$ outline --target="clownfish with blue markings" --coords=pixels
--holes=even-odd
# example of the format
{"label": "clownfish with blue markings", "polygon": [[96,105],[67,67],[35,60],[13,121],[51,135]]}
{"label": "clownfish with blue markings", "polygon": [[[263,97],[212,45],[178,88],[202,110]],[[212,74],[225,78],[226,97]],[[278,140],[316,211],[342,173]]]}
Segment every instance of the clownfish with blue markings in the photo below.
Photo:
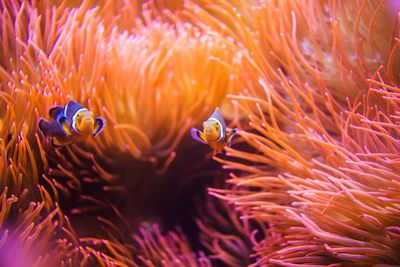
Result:
{"label": "clownfish with blue markings", "polygon": [[214,154],[222,153],[223,148],[227,145],[231,146],[231,142],[234,136],[237,134],[238,130],[237,128],[233,129],[227,129],[225,121],[217,106],[214,112],[210,117],[210,118],[203,123],[203,132],[195,128],[191,128],[191,135],[195,140],[208,145],[214,150]]}
{"label": "clownfish with blue markings", "polygon": [[64,145],[71,143],[84,141],[90,136],[95,136],[103,130],[105,125],[105,120],[101,117],[94,118],[93,113],[75,101],[72,100],[64,106],[55,106],[49,109],[49,116],[54,120],[48,121],[42,118],[38,121],[38,127],[45,137],[50,138],[52,146],[59,148]]}

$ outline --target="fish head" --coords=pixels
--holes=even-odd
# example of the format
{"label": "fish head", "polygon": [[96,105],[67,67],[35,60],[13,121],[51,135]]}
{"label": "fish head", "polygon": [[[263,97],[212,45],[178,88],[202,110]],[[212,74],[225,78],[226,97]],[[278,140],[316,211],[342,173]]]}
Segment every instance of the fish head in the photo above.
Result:
{"label": "fish head", "polygon": [[208,120],[203,123],[203,128],[204,128],[203,132],[205,136],[205,138],[209,141],[218,141],[222,138],[221,135],[222,134],[220,122],[219,124],[218,121],[214,120]]}
{"label": "fish head", "polygon": [[95,121],[93,114],[93,113],[88,110],[85,109],[77,112],[76,116],[74,116],[74,128],[80,133],[88,134],[92,133],[94,129]]}

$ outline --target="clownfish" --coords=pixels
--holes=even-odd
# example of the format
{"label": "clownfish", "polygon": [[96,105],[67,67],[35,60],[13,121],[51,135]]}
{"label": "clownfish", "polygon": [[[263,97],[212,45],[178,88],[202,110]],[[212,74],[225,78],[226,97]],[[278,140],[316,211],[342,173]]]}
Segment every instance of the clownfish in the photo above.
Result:
{"label": "clownfish", "polygon": [[50,139],[53,146],[58,148],[64,145],[75,142],[80,142],[85,140],[90,136],[95,136],[103,130],[105,125],[105,120],[101,117],[94,118],[93,113],[78,103],[72,100],[64,106],[55,106],[49,109],[49,116],[54,120],[48,121],[42,118],[38,121],[38,127],[45,137]]}
{"label": "clownfish", "polygon": [[227,145],[231,146],[231,141],[233,137],[237,134],[238,130],[237,128],[228,130],[224,119],[222,115],[217,107],[212,115],[203,124],[203,132],[195,128],[191,128],[191,135],[193,139],[202,143],[207,144],[214,150],[214,154],[222,153],[223,148]]}

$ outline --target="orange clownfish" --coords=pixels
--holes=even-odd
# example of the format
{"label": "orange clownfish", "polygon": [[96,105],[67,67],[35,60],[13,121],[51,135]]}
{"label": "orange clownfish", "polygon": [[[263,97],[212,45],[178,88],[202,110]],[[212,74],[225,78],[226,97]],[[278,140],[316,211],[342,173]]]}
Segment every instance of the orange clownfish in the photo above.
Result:
{"label": "orange clownfish", "polygon": [[214,112],[210,117],[210,118],[203,123],[203,132],[195,128],[191,128],[191,135],[193,139],[202,143],[207,144],[214,150],[214,154],[222,153],[223,148],[227,145],[231,146],[231,141],[233,137],[237,134],[238,130],[237,128],[229,130],[226,128],[226,124],[224,118],[217,107]]}
{"label": "orange clownfish", "polygon": [[84,141],[90,136],[95,136],[101,132],[105,125],[105,120],[101,117],[94,118],[93,113],[75,101],[70,101],[64,106],[57,106],[53,107],[49,110],[49,114],[53,121],[47,121],[42,118],[39,120],[38,127],[45,137],[50,138],[52,145],[57,148],[70,143]]}

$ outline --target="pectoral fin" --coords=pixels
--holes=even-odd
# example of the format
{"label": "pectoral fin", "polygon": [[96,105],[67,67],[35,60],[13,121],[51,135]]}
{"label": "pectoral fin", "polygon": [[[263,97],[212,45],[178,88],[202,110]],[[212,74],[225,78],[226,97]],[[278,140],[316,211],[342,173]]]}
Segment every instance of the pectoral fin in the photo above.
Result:
{"label": "pectoral fin", "polygon": [[203,133],[199,130],[195,128],[191,128],[191,134],[192,138],[199,142],[204,143],[202,144],[207,144],[207,142],[205,138]]}
{"label": "pectoral fin", "polygon": [[62,106],[54,106],[50,108],[49,111],[49,116],[54,119],[56,119],[56,116],[62,112],[64,107]]}
{"label": "pectoral fin", "polygon": [[93,136],[94,137],[100,133],[104,128],[105,124],[105,120],[101,117],[97,117],[95,120],[95,122]]}
{"label": "pectoral fin", "polygon": [[240,130],[237,128],[235,128],[231,130],[227,135],[227,141],[229,146],[231,146],[231,142],[233,138],[237,133]]}
{"label": "pectoral fin", "polygon": [[67,135],[60,125],[55,121],[49,121],[42,119],[40,119],[38,123],[38,127],[40,131],[46,138],[50,137],[53,138],[55,137],[59,139],[59,140],[63,139],[67,139],[68,137]]}
{"label": "pectoral fin", "polygon": [[67,136],[71,136],[72,134],[68,120],[66,116],[63,115],[58,118],[58,122],[62,129],[65,133]]}
{"label": "pectoral fin", "polygon": [[63,130],[66,134],[67,136],[71,136],[72,134],[72,133],[68,124],[69,123],[62,123],[61,125]]}

